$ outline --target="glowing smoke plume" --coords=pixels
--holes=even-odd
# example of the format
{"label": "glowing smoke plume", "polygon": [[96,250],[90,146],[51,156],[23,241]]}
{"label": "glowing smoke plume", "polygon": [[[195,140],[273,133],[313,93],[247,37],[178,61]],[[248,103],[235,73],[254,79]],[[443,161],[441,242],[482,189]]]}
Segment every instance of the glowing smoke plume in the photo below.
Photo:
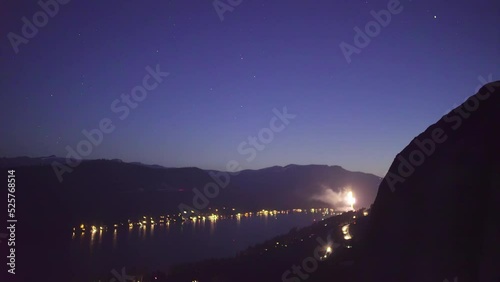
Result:
{"label": "glowing smoke plume", "polygon": [[336,192],[332,189],[326,186],[322,186],[322,192],[318,194],[312,195],[311,199],[320,201],[324,203],[328,204],[335,209],[338,210],[348,211],[354,209],[353,205],[355,204],[356,200],[350,187],[340,189],[340,192]]}

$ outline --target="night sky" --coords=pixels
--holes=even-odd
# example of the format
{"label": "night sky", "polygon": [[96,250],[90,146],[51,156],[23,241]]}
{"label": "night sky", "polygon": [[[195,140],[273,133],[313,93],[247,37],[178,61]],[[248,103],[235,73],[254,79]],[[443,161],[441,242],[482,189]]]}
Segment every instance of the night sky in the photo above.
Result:
{"label": "night sky", "polygon": [[[75,148],[84,137],[82,130],[98,129],[101,119],[109,118],[115,127],[85,158],[116,158],[171,167],[194,166],[206,169],[225,169],[227,161],[237,160],[243,169],[292,164],[317,164],[340,165],[347,169],[384,175],[393,159],[413,138],[478,89],[480,76],[498,81],[500,74],[500,4],[499,0],[461,1],[401,1],[402,12],[391,15],[391,21],[357,54],[352,54],[349,64],[339,45],[343,42],[354,46],[355,26],[362,28],[374,18],[369,11],[387,9],[389,1],[268,1],[246,0],[219,16],[211,1],[85,1],[73,0],[59,8],[27,43],[19,43],[17,55],[9,39],[10,31],[22,37],[23,16],[33,22],[33,15],[42,9],[35,1],[5,1],[2,5],[0,107],[0,156],[66,156],[66,145]],[[238,145],[270,125],[274,108],[281,111],[284,107],[295,116],[251,161],[238,152]],[[141,84],[149,66],[154,69],[158,64],[161,71],[170,73],[122,120],[122,112],[112,111],[112,102]],[[235,0],[220,2],[238,4]]]}

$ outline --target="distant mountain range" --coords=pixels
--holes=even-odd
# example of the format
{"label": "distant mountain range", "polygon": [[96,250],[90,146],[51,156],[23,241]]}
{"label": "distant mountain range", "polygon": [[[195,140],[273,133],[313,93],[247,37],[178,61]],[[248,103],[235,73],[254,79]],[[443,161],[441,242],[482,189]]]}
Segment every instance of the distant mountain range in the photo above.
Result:
{"label": "distant mountain range", "polygon": [[[178,211],[180,203],[198,209],[202,212],[207,212],[206,208],[224,206],[250,210],[261,209],[277,209],[323,207],[345,208],[345,203],[339,200],[343,188],[350,187],[357,199],[356,207],[369,207],[374,201],[381,178],[371,174],[348,171],[339,166],[317,165],[288,165],[284,167],[278,166],[255,170],[244,170],[235,175],[213,170],[203,170],[195,167],[179,168],[167,168],[156,165],[146,165],[138,162],[128,163],[118,160],[84,160],[72,172],[64,174],[64,179],[60,184],[51,165],[54,160],[64,164],[66,159],[53,156],[35,158],[26,157],[10,158],[0,158],[0,168],[14,168],[26,175],[19,182],[28,181],[25,193],[33,192],[27,187],[35,187],[43,190],[49,188],[69,204],[69,213],[76,218],[112,218],[132,216],[144,213],[160,213],[168,211]],[[203,189],[209,185],[207,192]]]}
{"label": "distant mountain range", "polygon": [[[58,157],[54,155],[44,157],[29,157],[25,156],[10,158],[0,157],[0,167],[8,167],[6,166],[15,167],[29,166],[38,165],[51,165],[55,161],[65,164],[66,160],[62,157]],[[133,164],[144,166],[152,168],[167,168],[159,165],[151,165],[145,164],[138,162],[130,162]],[[110,161],[116,162],[123,163],[122,159],[111,159]],[[83,159],[82,161],[93,161],[91,160],[87,160]]]}

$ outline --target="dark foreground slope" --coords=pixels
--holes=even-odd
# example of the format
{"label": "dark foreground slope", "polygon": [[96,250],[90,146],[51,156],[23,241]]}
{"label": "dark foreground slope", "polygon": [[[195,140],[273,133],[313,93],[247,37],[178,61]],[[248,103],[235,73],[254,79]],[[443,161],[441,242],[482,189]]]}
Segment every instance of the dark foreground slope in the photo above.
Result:
{"label": "dark foreground slope", "polygon": [[483,86],[480,91],[418,136],[396,157],[380,187],[371,214],[371,225],[364,241],[364,247],[360,255],[359,281],[430,281],[434,282],[449,281],[500,281],[500,185],[500,81]]}

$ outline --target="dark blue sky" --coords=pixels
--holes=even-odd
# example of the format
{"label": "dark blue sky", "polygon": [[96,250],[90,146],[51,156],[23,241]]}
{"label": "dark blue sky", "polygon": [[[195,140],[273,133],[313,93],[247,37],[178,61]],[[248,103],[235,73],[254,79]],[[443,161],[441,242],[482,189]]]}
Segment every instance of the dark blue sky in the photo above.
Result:
{"label": "dark blue sky", "polygon": [[[390,23],[348,62],[338,45],[343,41],[354,46],[354,26],[363,29],[373,18],[369,11],[387,9],[387,1],[270,1],[244,0],[230,12],[224,13],[222,22],[211,1],[71,1],[66,4],[25,44],[19,44],[17,55],[9,40],[9,31],[22,37],[23,15],[31,20],[40,7],[34,0],[3,4],[0,48],[2,77],[0,87],[0,156],[21,156],[66,155],[66,146],[76,147],[85,137],[80,132],[97,128],[103,117],[112,120],[116,130],[106,135],[87,158],[112,158],[171,166],[196,166],[209,169],[224,169],[228,160],[237,160],[244,169],[291,164],[319,164],[340,165],[348,169],[384,175],[393,159],[414,137],[475,91],[480,83],[478,76],[500,78],[500,4],[497,0],[461,1],[401,1],[402,12],[392,15]],[[171,73],[123,120],[111,108],[112,102],[142,83],[146,66],[154,68],[159,63],[161,71]],[[274,116],[273,109],[286,107],[295,118],[249,161],[237,151],[238,145],[265,128]]]}

